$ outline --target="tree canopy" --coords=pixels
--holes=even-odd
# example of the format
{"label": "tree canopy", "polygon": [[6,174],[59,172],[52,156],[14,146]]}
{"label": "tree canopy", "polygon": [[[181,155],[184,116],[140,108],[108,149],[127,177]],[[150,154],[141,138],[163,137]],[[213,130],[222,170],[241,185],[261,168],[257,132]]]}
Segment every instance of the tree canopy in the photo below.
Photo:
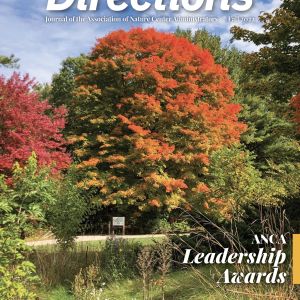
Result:
{"label": "tree canopy", "polygon": [[77,122],[69,141],[75,144],[75,155],[81,161],[78,167],[84,174],[78,185],[92,192],[96,200],[105,205],[113,204],[134,205],[143,210],[150,206],[165,209],[172,209],[184,203],[198,199],[199,194],[206,192],[207,188],[202,181],[209,164],[209,156],[211,152],[225,145],[230,145],[239,141],[240,134],[245,130],[246,126],[238,121],[237,116],[240,106],[231,102],[234,86],[227,73],[226,69],[215,63],[210,52],[194,45],[184,38],[180,38],[170,34],[160,33],[152,29],[133,29],[128,32],[116,31],[103,38],[99,39],[94,47],[81,75],[77,78],[77,88],[72,102]]}
{"label": "tree canopy", "polygon": [[262,13],[259,20],[262,22],[263,32],[260,33],[234,26],[231,30],[234,39],[252,42],[256,45],[261,46],[259,51],[248,54],[245,59],[244,66],[252,76],[253,80],[249,81],[247,86],[249,91],[255,91],[266,96],[270,95],[273,101],[282,102],[294,96],[299,92],[300,78],[300,5],[298,0],[284,0],[279,8],[275,9],[273,13]]}
{"label": "tree canopy", "polygon": [[34,82],[30,80],[28,76],[22,77],[15,73],[11,78],[7,79],[0,77],[0,102],[1,106],[0,115],[0,171],[9,174],[14,163],[18,162],[22,165],[34,151],[37,155],[38,159],[40,165],[49,165],[53,164],[53,170],[59,170],[68,167],[70,162],[70,157],[65,150],[65,141],[60,132],[65,126],[64,118],[66,114],[66,110],[62,107],[53,109],[46,101],[40,101],[38,94],[33,91]]}

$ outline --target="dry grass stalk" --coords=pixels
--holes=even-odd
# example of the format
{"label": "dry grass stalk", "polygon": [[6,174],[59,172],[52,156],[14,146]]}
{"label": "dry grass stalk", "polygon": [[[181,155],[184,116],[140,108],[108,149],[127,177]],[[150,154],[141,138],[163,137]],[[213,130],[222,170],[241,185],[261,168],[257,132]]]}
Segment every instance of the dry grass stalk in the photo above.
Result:
{"label": "dry grass stalk", "polygon": [[144,247],[138,255],[137,264],[138,269],[143,281],[143,300],[150,300],[151,298],[151,282],[154,269],[155,261],[155,254],[152,248],[150,247]]}
{"label": "dry grass stalk", "polygon": [[163,243],[156,243],[156,250],[158,262],[158,271],[159,271],[161,275],[160,282],[162,293],[162,300],[166,299],[165,298],[165,293],[166,277],[169,271],[171,266],[172,256],[172,244],[168,241],[167,241]]}

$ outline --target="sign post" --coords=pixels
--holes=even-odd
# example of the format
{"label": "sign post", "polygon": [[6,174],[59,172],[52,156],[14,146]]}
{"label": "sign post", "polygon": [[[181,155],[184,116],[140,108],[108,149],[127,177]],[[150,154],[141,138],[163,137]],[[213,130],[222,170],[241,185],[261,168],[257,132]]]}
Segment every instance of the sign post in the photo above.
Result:
{"label": "sign post", "polygon": [[114,232],[113,228],[116,227],[122,227],[122,234],[125,235],[125,217],[112,217],[112,228],[113,234]]}

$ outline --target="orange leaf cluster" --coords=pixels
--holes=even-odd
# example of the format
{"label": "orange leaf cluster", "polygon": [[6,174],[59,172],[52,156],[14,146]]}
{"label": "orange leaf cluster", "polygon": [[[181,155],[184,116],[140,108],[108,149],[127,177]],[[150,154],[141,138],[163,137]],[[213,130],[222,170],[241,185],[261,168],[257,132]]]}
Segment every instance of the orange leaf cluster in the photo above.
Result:
{"label": "orange leaf cluster", "polygon": [[148,138],[144,139],[138,139],[135,143],[135,148],[145,154],[146,159],[152,160],[154,161],[163,159],[168,160],[173,152],[175,148],[174,146],[171,146],[166,143],[163,143],[157,140],[156,140]]}
{"label": "orange leaf cluster", "polygon": [[149,201],[149,205],[153,207],[160,207],[161,205],[160,206],[160,201],[157,199],[152,199],[150,200]]}
{"label": "orange leaf cluster", "polygon": [[155,184],[161,185],[164,186],[166,192],[169,193],[177,190],[178,189],[187,189],[188,187],[182,179],[169,178],[164,176],[153,173],[153,174],[150,175],[148,179],[150,179]]}
{"label": "orange leaf cluster", "polygon": [[200,193],[209,193],[210,191],[209,187],[204,183],[199,183],[196,187],[196,191]]}

